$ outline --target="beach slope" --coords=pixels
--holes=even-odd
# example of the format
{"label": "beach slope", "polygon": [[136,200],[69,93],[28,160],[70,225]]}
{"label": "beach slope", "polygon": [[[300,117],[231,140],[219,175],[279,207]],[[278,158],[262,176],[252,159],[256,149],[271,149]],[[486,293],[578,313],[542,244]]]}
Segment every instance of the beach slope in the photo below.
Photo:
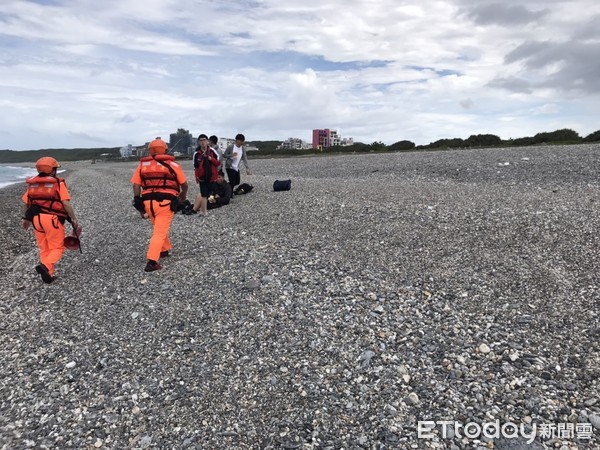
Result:
{"label": "beach slope", "polygon": [[[21,185],[0,190],[2,217],[0,264],[0,448],[125,448],[288,449],[447,448],[472,448],[474,439],[445,435],[439,426],[431,440],[418,439],[418,421],[494,422],[534,425],[570,423],[572,433],[551,441],[539,435],[530,447],[507,447],[525,444],[526,437],[492,439],[496,448],[543,448],[557,443],[588,448],[600,447],[600,303],[598,290],[600,193],[598,180],[600,147],[581,146],[335,156],[251,161],[255,175],[241,178],[256,188],[206,217],[176,215],[171,229],[172,253],[159,272],[143,273],[151,226],[131,207],[131,163],[64,163],[72,202],[83,228],[82,253],[69,251],[57,267],[58,281],[45,286],[33,269],[38,260],[33,235],[19,228]],[[272,192],[273,180],[292,178],[291,192]],[[198,190],[191,184],[191,200]]]}

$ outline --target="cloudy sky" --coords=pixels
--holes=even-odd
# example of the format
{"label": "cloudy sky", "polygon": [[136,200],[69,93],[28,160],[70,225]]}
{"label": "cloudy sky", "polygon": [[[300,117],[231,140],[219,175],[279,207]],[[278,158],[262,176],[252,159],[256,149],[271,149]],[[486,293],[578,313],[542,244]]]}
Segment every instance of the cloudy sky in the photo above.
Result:
{"label": "cloudy sky", "polygon": [[229,138],[242,131],[249,140],[283,140],[291,136],[310,141],[313,128],[329,128],[360,142],[382,141],[388,145],[404,139],[423,145],[439,139],[491,133],[506,139],[569,127],[583,136],[600,129],[600,2],[596,0],[476,0],[0,0],[0,148],[21,149],[139,145],[159,135],[165,137],[180,128]]}

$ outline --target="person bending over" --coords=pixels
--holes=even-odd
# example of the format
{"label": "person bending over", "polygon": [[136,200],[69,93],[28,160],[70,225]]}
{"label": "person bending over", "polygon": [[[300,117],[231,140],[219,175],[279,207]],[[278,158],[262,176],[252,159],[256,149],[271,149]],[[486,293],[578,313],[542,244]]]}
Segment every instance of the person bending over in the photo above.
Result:
{"label": "person bending over", "polygon": [[246,153],[245,142],[245,136],[242,134],[237,134],[235,138],[235,144],[229,145],[226,149],[223,155],[223,160],[224,158],[229,183],[233,192],[236,186],[240,184],[240,162],[245,166],[247,175],[251,175]]}

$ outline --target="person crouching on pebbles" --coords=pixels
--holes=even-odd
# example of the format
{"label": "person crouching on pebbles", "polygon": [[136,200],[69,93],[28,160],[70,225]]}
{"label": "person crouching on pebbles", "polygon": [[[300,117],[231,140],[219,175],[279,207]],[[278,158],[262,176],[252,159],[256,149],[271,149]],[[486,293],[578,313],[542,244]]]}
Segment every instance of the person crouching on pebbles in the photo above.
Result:
{"label": "person crouching on pebbles", "polygon": [[167,150],[167,145],[161,138],[157,138],[149,144],[149,156],[142,158],[131,179],[134,196],[133,204],[143,217],[149,217],[153,224],[153,232],[147,253],[147,263],[143,271],[150,272],[161,269],[158,262],[161,257],[167,257],[172,247],[168,234],[173,217],[177,209],[178,200],[185,201],[188,188],[187,180],[180,165],[174,161],[174,156],[166,154]]}
{"label": "person crouching on pebbles", "polygon": [[36,163],[37,175],[26,180],[27,190],[22,198],[24,203],[22,210],[23,214],[22,225],[24,229],[33,227],[40,254],[40,264],[35,267],[36,272],[40,275],[44,283],[51,284],[56,278],[54,274],[54,266],[61,258],[65,249],[64,241],[65,237],[64,222],[68,220],[76,231],[78,227],[78,222],[70,202],[70,196],[64,179],[57,177],[57,170],[60,166],[57,160],[51,157],[41,157]]}

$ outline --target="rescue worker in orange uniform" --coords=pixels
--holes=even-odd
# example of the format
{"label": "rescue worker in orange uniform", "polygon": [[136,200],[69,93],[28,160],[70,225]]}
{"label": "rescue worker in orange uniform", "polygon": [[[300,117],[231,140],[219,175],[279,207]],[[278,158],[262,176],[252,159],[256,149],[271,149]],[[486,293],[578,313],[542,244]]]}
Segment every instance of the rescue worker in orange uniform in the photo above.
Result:
{"label": "rescue worker in orange uniform", "polygon": [[22,227],[26,229],[33,227],[40,253],[40,264],[35,267],[36,272],[40,275],[44,282],[50,284],[56,279],[54,275],[54,266],[61,258],[65,250],[64,241],[65,237],[64,222],[69,221],[76,230],[78,223],[70,201],[70,196],[64,179],[57,177],[57,170],[60,166],[57,160],[51,157],[42,157],[36,163],[37,175],[26,180],[27,190],[22,198],[24,203],[22,210],[23,214]]}
{"label": "rescue worker in orange uniform", "polygon": [[142,158],[132,177],[134,199],[133,204],[143,217],[149,217],[153,224],[153,232],[147,253],[147,262],[144,271],[151,272],[162,268],[158,263],[160,258],[168,256],[172,246],[168,236],[170,225],[177,208],[178,201],[185,201],[188,189],[188,184],[184,173],[180,165],[174,161],[174,156],[166,154],[167,150],[167,144],[159,138],[155,138],[149,145],[149,156]]}

